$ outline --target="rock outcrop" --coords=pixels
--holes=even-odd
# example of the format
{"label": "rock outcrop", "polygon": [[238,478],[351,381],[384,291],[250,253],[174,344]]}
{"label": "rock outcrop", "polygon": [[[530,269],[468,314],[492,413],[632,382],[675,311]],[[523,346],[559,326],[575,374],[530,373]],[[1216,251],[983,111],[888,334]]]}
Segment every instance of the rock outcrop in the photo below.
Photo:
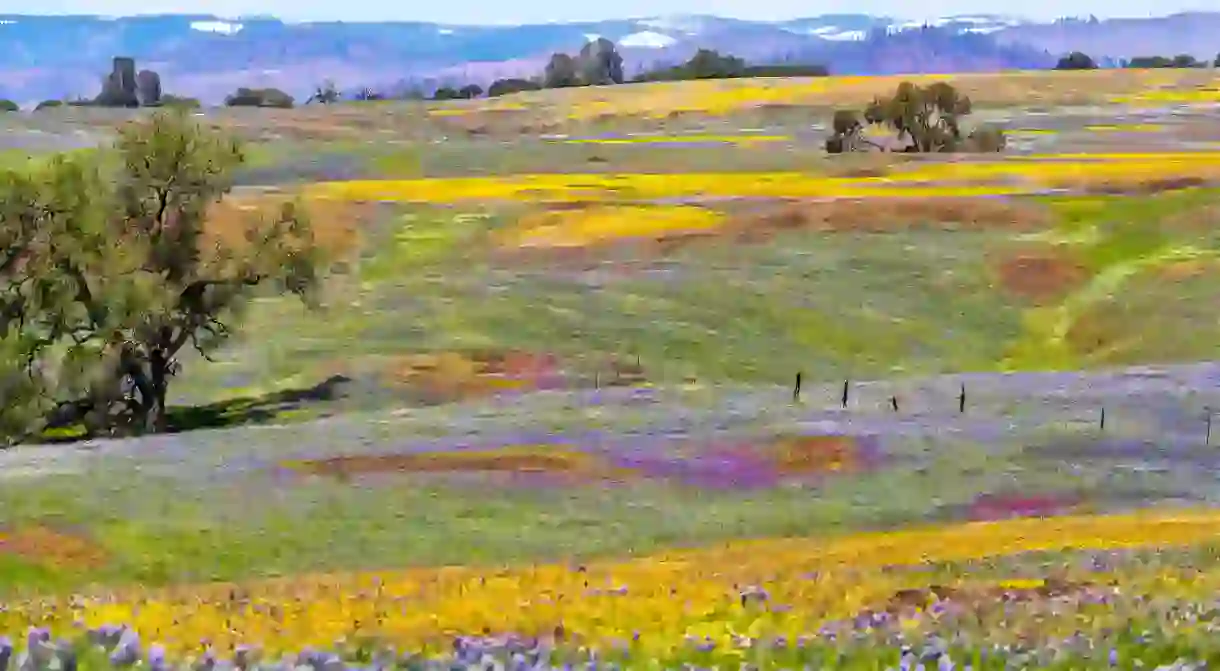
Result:
{"label": "rock outcrop", "polygon": [[157,106],[161,104],[162,93],[160,75],[153,70],[140,70],[136,76],[136,92],[140,106]]}
{"label": "rock outcrop", "polygon": [[104,78],[101,91],[91,103],[97,106],[134,108],[144,106],[156,106],[160,104],[162,96],[160,76],[152,70],[140,70],[137,75],[135,60],[129,57],[114,57],[112,71]]}

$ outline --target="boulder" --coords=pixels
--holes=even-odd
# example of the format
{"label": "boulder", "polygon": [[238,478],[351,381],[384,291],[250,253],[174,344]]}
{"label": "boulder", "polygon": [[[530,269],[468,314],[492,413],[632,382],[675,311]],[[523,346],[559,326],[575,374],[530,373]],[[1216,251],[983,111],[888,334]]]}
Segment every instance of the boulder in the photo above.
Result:
{"label": "boulder", "polygon": [[135,65],[134,59],[127,57],[115,57],[113,61],[112,72],[104,79],[101,92],[95,100],[95,104],[108,107],[138,107],[140,103],[137,93],[137,87]]}

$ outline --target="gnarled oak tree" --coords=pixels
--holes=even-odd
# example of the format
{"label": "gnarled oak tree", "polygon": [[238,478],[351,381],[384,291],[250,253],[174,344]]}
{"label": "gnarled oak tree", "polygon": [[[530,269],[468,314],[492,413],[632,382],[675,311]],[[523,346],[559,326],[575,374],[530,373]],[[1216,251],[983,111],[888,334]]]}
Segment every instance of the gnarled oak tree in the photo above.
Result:
{"label": "gnarled oak tree", "polygon": [[267,287],[312,299],[324,259],[300,207],[288,202],[271,221],[251,220],[239,236],[224,235],[209,226],[209,211],[232,189],[231,173],[243,160],[242,147],[219,132],[203,128],[181,113],[169,112],[127,126],[116,141],[111,164],[62,157],[29,174],[11,172],[0,177],[0,394],[0,439],[17,440],[51,426],[83,424],[90,434],[140,433],[165,429],[168,388],[184,348],[193,348],[206,356],[232,334],[233,320],[255,292]]}

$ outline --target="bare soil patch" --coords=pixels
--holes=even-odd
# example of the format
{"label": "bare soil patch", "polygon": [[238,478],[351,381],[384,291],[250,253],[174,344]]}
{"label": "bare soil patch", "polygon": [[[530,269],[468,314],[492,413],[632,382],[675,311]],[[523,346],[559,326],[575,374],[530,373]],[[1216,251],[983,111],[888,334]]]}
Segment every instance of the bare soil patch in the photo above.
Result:
{"label": "bare soil patch", "polygon": [[562,388],[568,383],[568,376],[561,367],[558,357],[552,354],[515,351],[478,351],[474,352],[446,352],[424,353],[397,357],[388,362],[384,369],[385,381],[394,386],[411,388],[438,402],[486,397],[497,393],[533,391]]}
{"label": "bare soil patch", "polygon": [[864,469],[869,461],[863,451],[859,442],[854,436],[787,436],[776,439],[771,445],[775,467],[784,475],[802,475],[857,472]]}
{"label": "bare soil patch", "polygon": [[1115,195],[1153,195],[1159,193],[1211,186],[1215,184],[1215,180],[1204,176],[1180,176],[1176,177],[1159,177],[1103,180],[1085,180],[1080,189],[1083,193],[1090,194]]}
{"label": "bare soil patch", "polygon": [[57,568],[80,569],[96,568],[105,564],[108,556],[104,550],[82,535],[58,531],[44,526],[28,526],[11,529],[0,529],[0,555],[6,554],[38,564]]}
{"label": "bare soil patch", "polygon": [[736,211],[725,228],[727,234],[742,240],[766,239],[778,231],[797,229],[836,233],[871,233],[916,229],[949,230],[998,229],[1018,231],[1041,230],[1052,223],[1052,217],[1045,208],[1007,198],[945,197],[916,199],[908,198],[840,199],[821,201],[789,201],[731,208]]}
{"label": "bare soil patch", "polygon": [[345,456],[326,459],[286,463],[282,465],[296,471],[316,475],[346,478],[368,475],[419,473],[490,472],[579,472],[587,469],[587,464],[572,453],[556,451],[553,455],[540,452],[532,453],[504,450],[501,454],[494,451],[464,452],[437,452],[410,454]]}
{"label": "bare soil patch", "polygon": [[1085,266],[1066,253],[1052,248],[1047,250],[1031,250],[1016,253],[995,263],[995,272],[998,284],[1005,293],[1022,299],[1036,305],[1047,305],[1061,299],[1080,286],[1089,278],[1089,272]]}

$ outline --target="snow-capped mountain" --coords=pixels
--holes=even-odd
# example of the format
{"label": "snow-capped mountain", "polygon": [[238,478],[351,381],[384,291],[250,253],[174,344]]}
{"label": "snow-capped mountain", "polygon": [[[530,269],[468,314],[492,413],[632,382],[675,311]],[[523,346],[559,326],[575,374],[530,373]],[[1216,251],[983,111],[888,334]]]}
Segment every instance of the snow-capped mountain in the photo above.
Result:
{"label": "snow-capped mountain", "polygon": [[[782,21],[751,21],[706,15],[674,15],[575,23],[508,26],[453,25],[421,22],[295,23],[264,16],[158,15],[131,17],[0,15],[0,97],[22,100],[94,94],[114,55],[133,56],[144,67],[160,71],[167,90],[215,99],[239,86],[274,86],[304,93],[326,78],[350,87],[437,78],[484,83],[495,77],[534,75],[554,51],[576,52],[586,41],[602,36],[618,44],[630,71],[680,61],[699,48],[713,48],[756,63],[815,59],[837,73],[854,74],[928,67],[964,70],[1047,66],[1060,54],[1078,48],[1098,58],[1187,53],[1210,59],[1220,47],[1220,11],[1148,19],[1076,20],[1039,23],[1008,16],[977,14],[915,20],[859,14],[832,14]],[[883,66],[875,54],[887,53]]]}

